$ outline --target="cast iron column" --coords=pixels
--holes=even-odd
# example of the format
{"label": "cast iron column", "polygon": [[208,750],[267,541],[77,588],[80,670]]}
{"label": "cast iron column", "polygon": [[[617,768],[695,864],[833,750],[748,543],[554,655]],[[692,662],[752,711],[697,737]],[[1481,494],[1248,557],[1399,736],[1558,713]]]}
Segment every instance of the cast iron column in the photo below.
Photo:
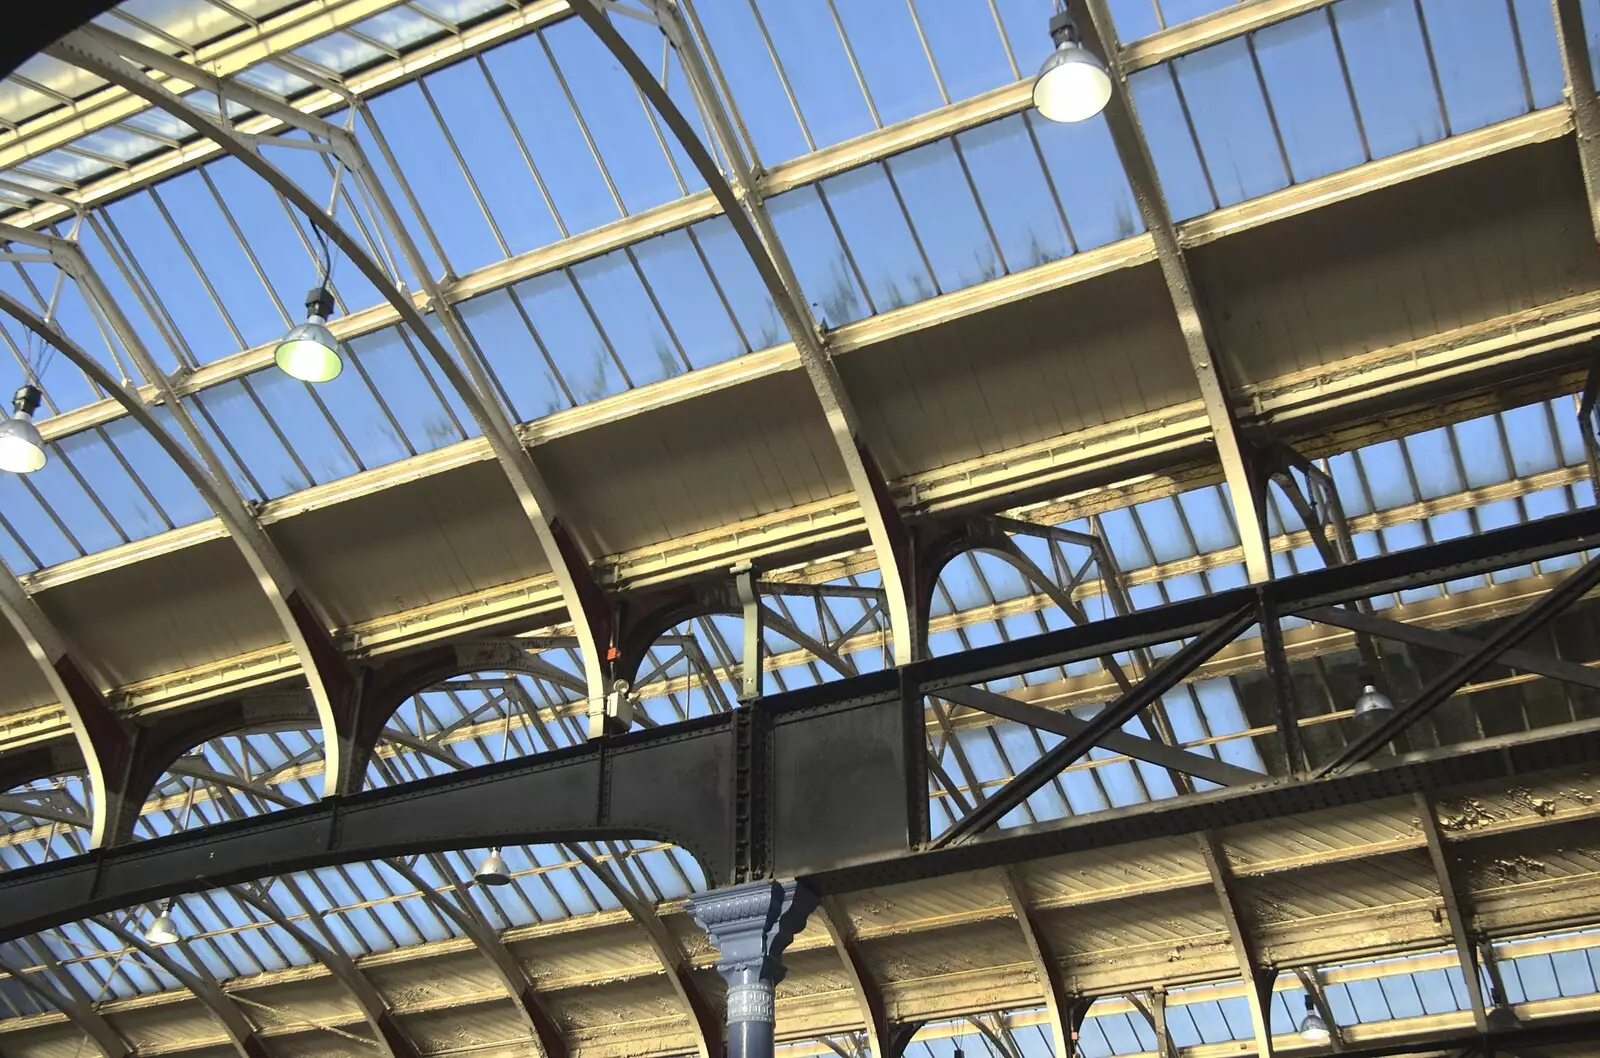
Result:
{"label": "cast iron column", "polygon": [[810,889],[796,882],[762,880],[715,891],[690,899],[688,909],[719,950],[718,969],[727,981],[728,1058],[772,1058],[774,1051],[774,985],[784,977],[781,954],[804,925],[818,898]]}

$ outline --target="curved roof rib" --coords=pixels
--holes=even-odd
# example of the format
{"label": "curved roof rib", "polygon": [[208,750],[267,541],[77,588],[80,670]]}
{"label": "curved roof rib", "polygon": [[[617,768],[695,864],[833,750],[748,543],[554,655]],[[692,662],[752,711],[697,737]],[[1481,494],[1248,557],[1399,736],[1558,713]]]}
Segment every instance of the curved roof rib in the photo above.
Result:
{"label": "curved roof rib", "polygon": [[434,333],[415,304],[349,233],[302,189],[258,153],[246,139],[190,105],[135,68],[118,52],[135,56],[175,76],[214,86],[220,95],[262,110],[325,139],[341,161],[359,176],[370,176],[370,164],[358,142],[345,132],[235,82],[209,76],[185,63],[91,26],[54,45],[52,54],[121,86],[203,132],[295,206],[354,263],[397,312],[469,408],[506,475],[556,577],[580,642],[591,699],[600,700],[605,691],[604,657],[609,638],[609,614],[604,598],[575,541],[555,515],[550,491],[527,449],[522,445],[463,334],[453,311],[445,303],[378,180],[362,182],[413,266],[427,295],[426,308],[436,311],[459,349],[467,374]]}
{"label": "curved roof rib", "polygon": [[[174,460],[224,524],[269,600],[302,664],[325,733],[336,746],[351,724],[340,721],[354,706],[355,678],[337,651],[326,628],[296,584],[286,562],[235,491],[205,439],[171,389],[165,374],[154,364],[75,244],[59,239],[0,224],[0,237],[45,248],[65,272],[79,281],[106,313],[144,374],[151,379],[205,465],[161,425],[137,391],[120,383],[80,346],[7,293],[0,291],[0,309],[57,349],[117,400]],[[131,825],[133,816],[111,809],[116,804],[115,779],[105,774],[103,757],[111,744],[109,731],[91,731],[82,717],[95,712],[89,694],[98,699],[100,693],[82,679],[55,689],[66,650],[59,636],[45,633],[47,640],[40,640],[42,612],[35,606],[28,637],[41,642],[55,641],[40,662],[49,666],[46,676],[70,713],[74,711],[73,725],[94,781],[92,843],[96,846],[115,838],[114,830]],[[337,761],[330,761],[325,774],[328,793],[335,792],[340,779]]]}
{"label": "curved roof rib", "polygon": [[652,4],[659,26],[679,55],[702,113],[711,123],[719,150],[733,172],[729,180],[675,103],[593,0],[573,0],[574,10],[616,58],[669,127],[724,210],[773,299],[823,411],[866,524],[888,599],[894,662],[905,665],[916,656],[918,637],[913,629],[909,574],[911,544],[902,516],[894,504],[883,471],[867,443],[860,419],[807,305],[797,279],[763,205],[762,194],[708,76],[705,61],[672,4]]}

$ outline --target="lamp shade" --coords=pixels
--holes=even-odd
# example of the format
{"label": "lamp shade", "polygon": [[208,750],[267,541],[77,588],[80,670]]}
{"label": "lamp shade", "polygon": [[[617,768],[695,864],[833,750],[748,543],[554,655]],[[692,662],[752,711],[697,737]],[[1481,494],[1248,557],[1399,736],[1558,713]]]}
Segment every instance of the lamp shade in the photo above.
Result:
{"label": "lamp shade", "polygon": [[331,381],[341,373],[343,364],[336,340],[323,320],[313,315],[304,323],[293,328],[275,348],[275,360],[278,367],[294,378],[314,383]]}
{"label": "lamp shade", "polygon": [[145,932],[145,940],[154,945],[163,945],[173,943],[179,940],[180,936],[169,910],[164,909],[151,924]]}
{"label": "lamp shade", "polygon": [[1392,701],[1373,684],[1366,684],[1353,707],[1353,711],[1356,716],[1363,716],[1376,713],[1391,712],[1394,708]]}
{"label": "lamp shade", "polygon": [[1080,122],[1093,117],[1103,110],[1110,98],[1112,90],[1111,78],[1103,61],[1076,41],[1068,39],[1060,42],[1043,64],[1035,81],[1032,97],[1034,105],[1045,118],[1058,122]]}
{"label": "lamp shade", "polygon": [[510,884],[512,880],[509,869],[501,854],[499,849],[493,849],[490,855],[481,864],[475,874],[475,879],[479,884],[495,886],[501,886]]}
{"label": "lamp shade", "polygon": [[1329,1041],[1331,1037],[1330,1030],[1322,1017],[1314,1009],[1306,1013],[1299,1026],[1299,1032],[1302,1039],[1314,1043],[1324,1043]]}
{"label": "lamp shade", "polygon": [[42,437],[29,416],[20,414],[0,421],[0,470],[21,474],[34,472],[44,467],[48,458]]}

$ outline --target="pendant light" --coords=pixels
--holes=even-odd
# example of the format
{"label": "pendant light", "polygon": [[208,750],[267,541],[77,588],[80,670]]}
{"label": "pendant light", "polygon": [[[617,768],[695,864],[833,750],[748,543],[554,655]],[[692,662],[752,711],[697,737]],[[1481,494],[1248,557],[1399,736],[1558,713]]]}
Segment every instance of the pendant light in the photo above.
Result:
{"label": "pendant light", "polygon": [[306,299],[307,321],[295,327],[280,341],[275,350],[275,361],[278,367],[292,377],[306,382],[317,383],[331,381],[341,373],[343,364],[337,341],[325,323],[333,311],[333,298],[327,287],[320,286],[308,292]]}
{"label": "pendant light", "polygon": [[1058,10],[1049,22],[1049,31],[1056,48],[1043,64],[1035,80],[1032,96],[1033,104],[1045,118],[1057,122],[1069,123],[1085,121],[1099,114],[1109,101],[1112,91],[1111,76],[1104,61],[1084,46],[1075,22],[1062,1],[1058,0]]}
{"label": "pendant light", "polygon": [[47,464],[47,452],[43,439],[32,419],[40,404],[42,396],[40,390],[31,384],[25,384],[16,391],[12,402],[13,412],[12,416],[0,418],[0,470],[21,474],[37,472]]}

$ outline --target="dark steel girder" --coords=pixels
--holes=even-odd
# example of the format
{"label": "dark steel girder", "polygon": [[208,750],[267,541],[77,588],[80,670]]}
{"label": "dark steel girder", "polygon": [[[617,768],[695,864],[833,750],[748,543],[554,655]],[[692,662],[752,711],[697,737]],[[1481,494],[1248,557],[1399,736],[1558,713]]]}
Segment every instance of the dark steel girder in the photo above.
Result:
{"label": "dark steel girder", "polygon": [[[806,878],[823,893],[1020,862],[1068,849],[1205,830],[1437,787],[1558,768],[1600,755],[1600,721],[1587,721],[1366,763],[1320,778],[1286,777],[1087,816],[925,853],[915,811],[927,802],[922,695],[1202,633],[1249,611],[1263,591],[1288,614],[1600,547],[1600,510],[1588,510],[1196,599],[763,699],[746,709],[347,797],[0,874],[0,939],[139,901],[313,867],[411,853],[507,844],[639,837],[672,841],[697,856],[714,886],[733,881],[740,798],[769,799],[774,780],[806,794],[776,800],[772,816],[755,813],[759,870]],[[762,765],[747,774],[757,785],[738,790],[733,768],[735,725],[742,718],[760,721]],[[804,806],[785,815],[788,800]]]}

